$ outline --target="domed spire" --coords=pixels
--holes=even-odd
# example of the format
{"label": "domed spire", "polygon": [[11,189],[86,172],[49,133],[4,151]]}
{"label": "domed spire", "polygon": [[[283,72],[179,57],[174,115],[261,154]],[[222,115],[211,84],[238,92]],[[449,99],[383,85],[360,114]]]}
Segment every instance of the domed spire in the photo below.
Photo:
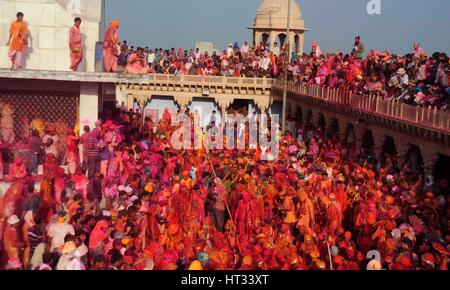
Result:
{"label": "domed spire", "polygon": [[[263,0],[258,9],[256,15],[253,28],[276,29],[286,29],[287,25],[288,5],[288,0]],[[302,13],[300,7],[295,0],[291,0],[291,29],[304,29],[304,21],[302,17]]]}
{"label": "domed spire", "polygon": [[304,32],[310,30],[305,28],[301,9],[296,0],[263,0],[257,10],[253,25],[254,26],[248,27],[254,31],[254,42],[258,43],[262,41],[269,45],[272,51],[275,42],[282,45],[286,36],[286,32],[288,20],[288,9],[289,1],[291,1],[290,22],[290,33],[289,37],[291,45],[290,48],[290,52],[294,51],[299,54],[303,53]]}

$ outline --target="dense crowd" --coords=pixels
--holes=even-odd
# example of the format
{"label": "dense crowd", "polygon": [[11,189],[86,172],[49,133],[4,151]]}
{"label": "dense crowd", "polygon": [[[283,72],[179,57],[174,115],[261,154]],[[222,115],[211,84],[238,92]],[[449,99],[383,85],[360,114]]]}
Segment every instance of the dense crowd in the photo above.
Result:
{"label": "dense crowd", "polygon": [[[339,53],[330,53],[322,54],[320,47],[314,41],[311,45],[312,49],[310,54],[297,55],[293,52],[288,71],[289,79],[309,84],[313,84],[331,88],[345,88],[362,95],[378,95],[387,98],[395,98],[408,104],[425,105],[431,105],[447,109],[450,101],[450,66],[447,54],[437,52],[429,57],[418,44],[414,45],[413,52],[405,55],[390,54],[386,51],[378,52],[371,50],[364,60],[363,55],[365,49],[358,37],[355,41],[355,49],[349,54]],[[119,57],[119,64],[127,68],[129,73],[154,73],[184,75],[204,75],[238,77],[267,77],[278,78],[283,77],[285,50],[276,43],[272,49],[265,43],[251,46],[246,42],[241,46],[237,43],[229,45],[222,53],[209,55],[208,52],[200,53],[199,49],[186,50],[173,48],[169,50],[129,47],[124,40]],[[141,51],[141,56],[147,68],[143,70],[134,70],[130,65],[130,55],[135,55],[136,51]]]}
{"label": "dense crowd", "polygon": [[[31,134],[16,144],[0,144],[5,178],[10,185],[0,202],[0,236],[2,251],[0,266],[9,269],[70,270],[191,269],[263,269],[332,269],[341,270],[380,269],[403,270],[434,269],[447,270],[450,243],[448,202],[449,180],[434,180],[409,161],[403,166],[396,156],[387,152],[378,160],[348,144],[340,141],[338,135],[311,124],[306,125],[290,121],[290,132],[279,137],[280,151],[273,161],[261,160],[261,147],[238,150],[174,150],[169,140],[178,128],[171,126],[171,113],[167,110],[157,124],[132,111],[119,110],[108,113],[91,128],[85,127],[80,137],[70,128],[66,134],[58,135],[55,126],[31,127]],[[37,166],[43,163],[43,177],[36,176]],[[220,130],[222,125],[211,121],[210,126]],[[244,133],[248,140],[248,129]]]}

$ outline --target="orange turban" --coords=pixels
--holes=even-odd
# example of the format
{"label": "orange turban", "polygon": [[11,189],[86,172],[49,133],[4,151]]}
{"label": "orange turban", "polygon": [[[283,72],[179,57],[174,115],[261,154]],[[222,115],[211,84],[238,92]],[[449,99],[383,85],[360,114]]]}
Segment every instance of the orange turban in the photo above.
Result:
{"label": "orange turban", "polygon": [[112,20],[110,23],[110,27],[111,26],[117,29],[119,26],[119,21],[115,19],[116,20]]}
{"label": "orange turban", "polygon": [[253,260],[251,256],[246,256],[243,258],[242,265],[242,266],[246,266],[249,267],[253,264]]}

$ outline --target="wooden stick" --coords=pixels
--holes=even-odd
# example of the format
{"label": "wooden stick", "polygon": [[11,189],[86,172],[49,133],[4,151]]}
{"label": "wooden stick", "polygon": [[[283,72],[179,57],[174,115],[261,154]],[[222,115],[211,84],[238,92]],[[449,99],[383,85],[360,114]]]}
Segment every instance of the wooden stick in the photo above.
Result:
{"label": "wooden stick", "polygon": [[327,242],[328,253],[329,255],[330,265],[330,269],[333,270],[334,270],[332,261],[330,247],[329,242]]}

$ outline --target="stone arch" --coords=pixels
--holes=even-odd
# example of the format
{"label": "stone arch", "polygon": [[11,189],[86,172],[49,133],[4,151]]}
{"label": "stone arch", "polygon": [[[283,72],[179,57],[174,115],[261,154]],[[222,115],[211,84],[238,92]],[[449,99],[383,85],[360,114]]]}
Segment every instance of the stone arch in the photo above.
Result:
{"label": "stone arch", "polygon": [[261,39],[258,40],[258,45],[260,41],[261,43],[262,41],[265,45],[269,45],[268,44],[270,38],[270,34],[268,33],[262,33],[261,35]]}
{"label": "stone arch", "polygon": [[[380,140],[376,140],[377,144],[380,144],[376,151],[377,156],[382,164],[385,164],[389,158],[398,156],[398,152],[396,143],[394,138],[390,136],[381,136],[376,137],[381,139]],[[395,158],[394,159],[390,159],[397,164],[397,159]]]}
{"label": "stone arch", "polygon": [[375,143],[372,131],[368,129],[364,132],[362,139],[361,149],[364,155],[371,155],[373,151],[375,144]]}
{"label": "stone arch", "polygon": [[408,150],[405,158],[405,162],[410,164],[410,168],[414,171],[423,171],[424,162],[422,154],[420,147],[414,144],[411,144]]}
{"label": "stone arch", "polygon": [[309,125],[313,123],[313,113],[311,109],[309,109],[307,110],[306,119],[306,125]]}
{"label": "stone arch", "polygon": [[301,122],[303,122],[303,111],[301,106],[296,106],[296,108],[295,117],[296,121]]}
{"label": "stone arch", "polygon": [[450,164],[450,156],[446,155],[440,154],[437,159],[434,165],[433,174],[434,179],[435,177],[435,182],[439,182],[443,179],[445,179],[450,182],[450,172],[448,169],[448,164]]}
{"label": "stone arch", "polygon": [[339,138],[340,129],[339,124],[339,122],[337,118],[330,118],[329,121],[328,129],[327,130],[329,137],[337,137]]}
{"label": "stone arch", "polygon": [[329,123],[329,129],[333,131],[333,133],[337,133],[336,134],[340,132],[339,120],[336,118],[330,118]]}
{"label": "stone arch", "polygon": [[325,129],[326,127],[326,119],[323,113],[319,113],[318,118],[317,124],[319,128]]}
{"label": "stone arch", "polygon": [[382,155],[384,154],[393,155],[398,155],[396,143],[394,138],[390,136],[386,136],[382,146],[381,151]]}
{"label": "stone arch", "polygon": [[281,33],[279,34],[278,34],[277,38],[277,42],[279,42],[279,46],[280,48],[284,46],[286,41],[286,35],[285,33]]}
{"label": "stone arch", "polygon": [[294,50],[296,54],[299,54],[299,47],[300,37],[297,33],[294,38]]}

